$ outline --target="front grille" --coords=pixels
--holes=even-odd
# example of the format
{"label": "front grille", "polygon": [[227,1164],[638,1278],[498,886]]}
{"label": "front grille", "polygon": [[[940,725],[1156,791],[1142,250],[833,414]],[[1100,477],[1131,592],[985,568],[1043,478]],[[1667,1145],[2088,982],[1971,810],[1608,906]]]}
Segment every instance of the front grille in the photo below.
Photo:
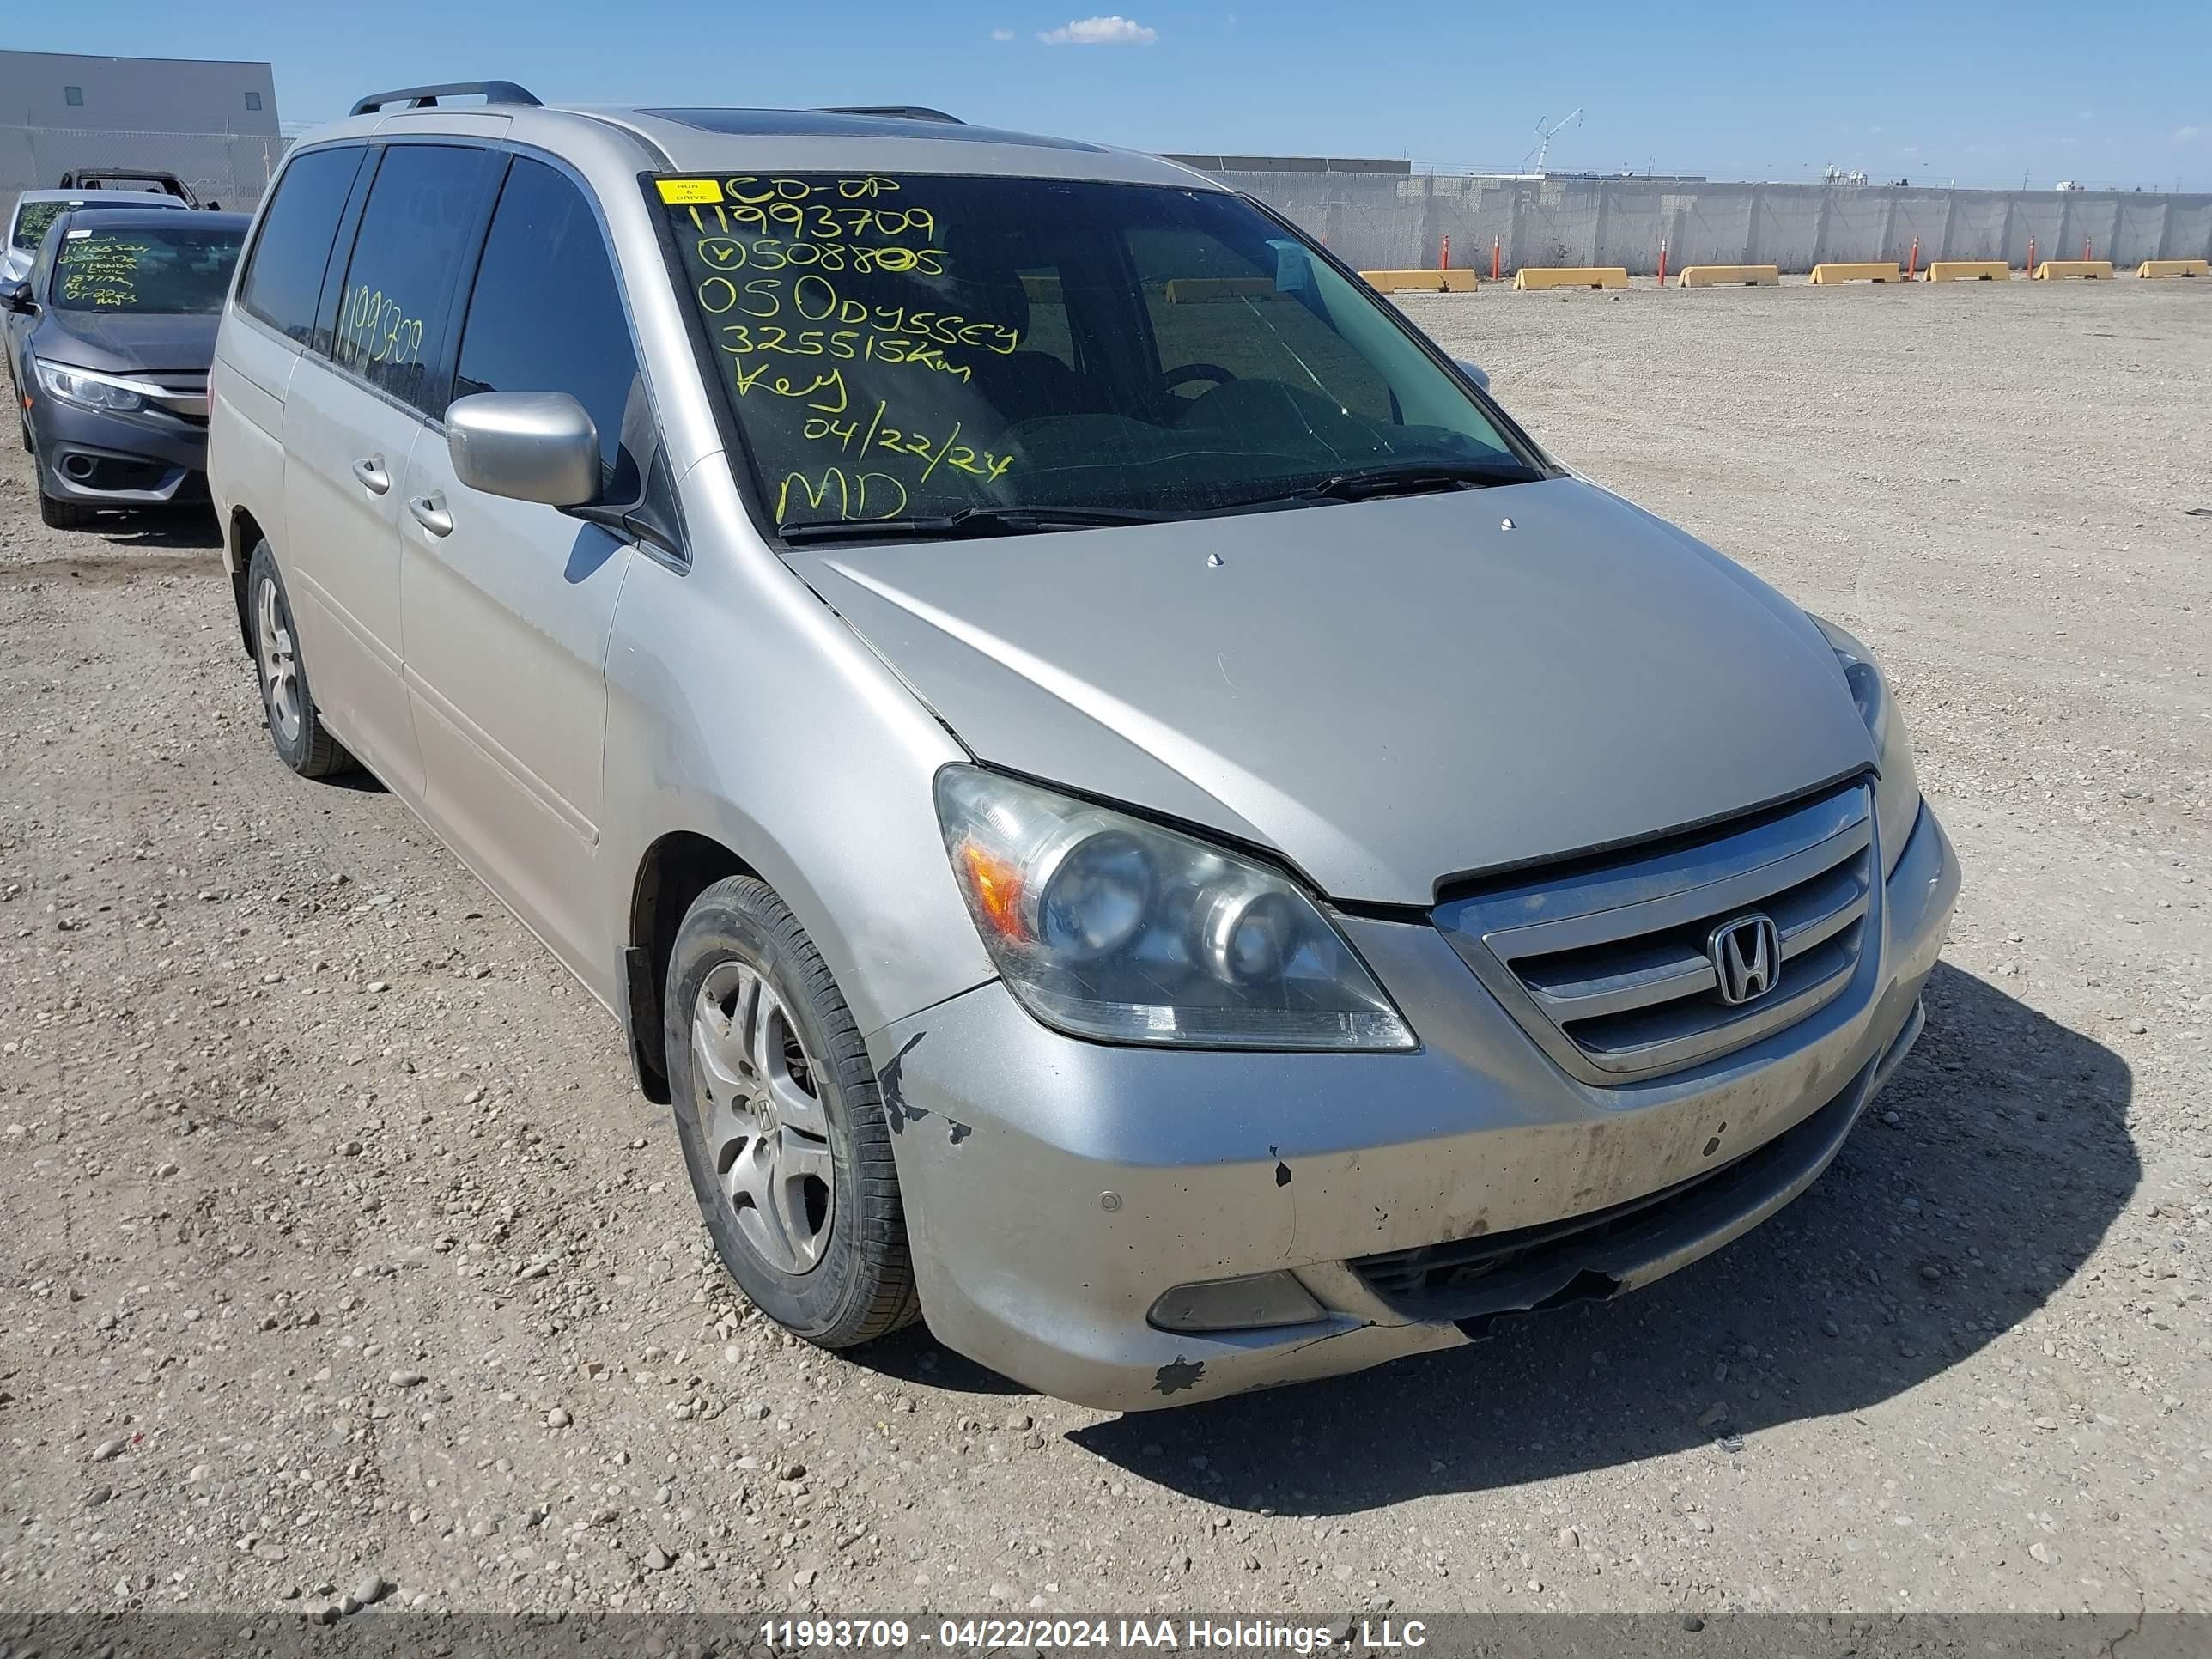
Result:
{"label": "front grille", "polygon": [[[1437,908],[1435,920],[1462,957],[1537,1042],[1571,1074],[1593,1084],[1618,1085],[1714,1060],[1808,1017],[1850,984],[1870,930],[1878,927],[1874,823],[1868,788],[1856,782],[1817,800],[1656,852],[1578,867],[1552,880],[1516,877],[1510,886],[1453,899]],[[1771,919],[1780,943],[1779,973],[1764,994],[1734,1006],[1723,1000],[1707,945],[1715,927],[1755,912]]]}
{"label": "front grille", "polygon": [[181,371],[147,371],[134,374],[132,378],[162,389],[163,396],[154,400],[156,406],[192,425],[204,427],[207,423],[208,396],[208,372],[185,370]]}

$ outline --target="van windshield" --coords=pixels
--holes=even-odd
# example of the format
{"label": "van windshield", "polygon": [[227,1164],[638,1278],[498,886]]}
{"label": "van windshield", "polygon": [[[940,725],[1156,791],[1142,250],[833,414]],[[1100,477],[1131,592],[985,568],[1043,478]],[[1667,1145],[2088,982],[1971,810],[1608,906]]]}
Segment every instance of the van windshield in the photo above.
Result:
{"label": "van windshield", "polygon": [[688,285],[769,510],[781,531],[872,521],[1075,514],[1181,517],[1273,501],[1317,486],[1410,468],[1495,483],[1541,477],[1540,459],[1492,421],[1461,382],[1425,352],[1370,293],[1315,255],[1303,240],[1234,194],[1206,189],[965,176],[802,174],[656,180]]}
{"label": "van windshield", "polygon": [[51,292],[52,303],[64,310],[167,313],[211,313],[221,310],[242,244],[242,229],[197,223],[175,228],[69,229],[56,258]]}

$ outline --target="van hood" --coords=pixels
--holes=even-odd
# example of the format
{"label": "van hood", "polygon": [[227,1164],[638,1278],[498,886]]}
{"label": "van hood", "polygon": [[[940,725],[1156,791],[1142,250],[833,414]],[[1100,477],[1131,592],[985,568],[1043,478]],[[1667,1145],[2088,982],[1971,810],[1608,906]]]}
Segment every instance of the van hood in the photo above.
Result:
{"label": "van hood", "polygon": [[1695,538],[1583,480],[1563,478],[1509,487],[1127,527],[926,544],[793,551],[789,562],[984,762],[1275,848],[1328,896],[1427,906],[1449,878],[1602,848],[1767,805],[1871,766],[1874,748],[1830,647],[1801,611]]}
{"label": "van hood", "polygon": [[221,313],[179,313],[72,311],[49,307],[41,313],[33,348],[38,356],[82,368],[112,373],[132,371],[205,371],[212,363]]}

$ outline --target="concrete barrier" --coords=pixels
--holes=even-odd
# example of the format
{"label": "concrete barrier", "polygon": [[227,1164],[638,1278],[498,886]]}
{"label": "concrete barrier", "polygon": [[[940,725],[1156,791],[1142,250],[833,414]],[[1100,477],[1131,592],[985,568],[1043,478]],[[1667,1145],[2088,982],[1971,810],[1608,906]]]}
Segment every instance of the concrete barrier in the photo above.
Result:
{"label": "concrete barrier", "polygon": [[1771,286],[1779,284],[1779,269],[1775,264],[1747,264],[1730,265],[1706,264],[1684,267],[1679,273],[1678,287],[1692,288],[1717,285]]}
{"label": "concrete barrier", "polygon": [[1928,268],[1928,279],[1931,283],[1962,281],[2006,281],[2010,279],[2011,270],[2008,263],[2002,260],[1933,261]]}
{"label": "concrete barrier", "polygon": [[1360,276],[1378,292],[1416,291],[1462,293],[1476,290],[1476,276],[1472,269],[1362,270]]}
{"label": "concrete barrier", "polygon": [[1516,273],[1514,287],[1524,291],[1571,288],[1626,289],[1629,285],[1626,267],[1542,267],[1522,266]]}
{"label": "concrete barrier", "polygon": [[1811,283],[1817,285],[1832,285],[1850,282],[1895,283],[1903,280],[1900,267],[1895,263],[1826,263],[1814,265],[1810,276]]}
{"label": "concrete barrier", "polygon": [[2051,280],[2071,278],[2091,279],[2109,279],[2114,276],[2114,267],[2110,260],[2046,260],[2039,264],[2033,274],[2034,279]]}
{"label": "concrete barrier", "polygon": [[2136,273],[2139,278],[2178,277],[2212,277],[2212,263],[2202,258],[2175,258],[2172,259],[2152,259],[2142,262]]}

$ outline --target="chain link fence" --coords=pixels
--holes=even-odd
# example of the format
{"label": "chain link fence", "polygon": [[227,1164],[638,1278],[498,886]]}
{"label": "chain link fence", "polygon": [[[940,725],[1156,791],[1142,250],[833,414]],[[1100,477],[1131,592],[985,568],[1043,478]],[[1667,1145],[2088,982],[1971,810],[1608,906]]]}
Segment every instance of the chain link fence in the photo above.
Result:
{"label": "chain link fence", "polygon": [[21,191],[57,187],[64,172],[73,168],[147,167],[173,173],[190,185],[204,204],[216,203],[228,210],[250,210],[258,203],[289,141],[274,135],[0,125],[0,222],[6,218]]}
{"label": "chain link fence", "polygon": [[1828,261],[1909,261],[1916,239],[1921,266],[1936,258],[2025,261],[2032,236],[2039,259],[2081,258],[2086,242],[2098,257],[2130,267],[2146,258],[2212,258],[2212,196],[2087,191],[2016,191],[1804,184],[1686,183],[1674,180],[1226,169],[1213,175],[1270,204],[1358,269],[1429,268],[1437,264],[1449,236],[1452,264],[1488,270],[1494,238],[1503,270],[1529,265],[1621,265],[1635,275],[1655,272],[1663,238],[1670,270],[1694,264],[1773,264],[1791,273]]}

